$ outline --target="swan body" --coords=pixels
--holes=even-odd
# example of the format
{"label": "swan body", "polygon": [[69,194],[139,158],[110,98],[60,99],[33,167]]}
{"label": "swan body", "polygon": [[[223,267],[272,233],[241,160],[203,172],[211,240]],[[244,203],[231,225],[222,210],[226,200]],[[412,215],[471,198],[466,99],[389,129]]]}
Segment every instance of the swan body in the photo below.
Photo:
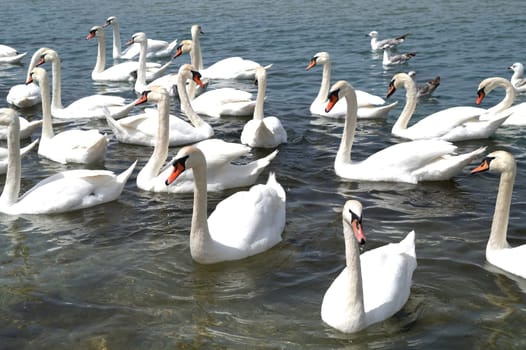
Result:
{"label": "swan body", "polygon": [[0,45],[0,63],[19,64],[20,64],[22,59],[27,55],[27,51],[26,53],[20,53],[15,49],[9,46],[5,45]]}
{"label": "swan body", "polygon": [[346,266],[332,283],[324,295],[321,307],[321,319],[330,326],[344,333],[355,333],[371,325],[388,319],[401,309],[409,299],[413,273],[417,266],[415,250],[415,232],[411,231],[403,240],[397,243],[391,243],[366,252],[360,255],[358,240],[363,245],[365,241],[362,225],[362,206],[358,201],[350,200],[345,203],[343,210],[343,229],[345,240]]}
{"label": "swan body", "polygon": [[[317,65],[323,64],[322,79],[319,91],[317,96],[310,106],[310,111],[312,114],[330,117],[344,117],[347,110],[345,99],[339,101],[329,113],[325,111],[330,84],[331,76],[331,68],[332,64],[330,59],[330,55],[326,52],[318,52],[312,57],[310,62],[306,69],[309,70]],[[396,102],[386,105],[384,99],[379,96],[371,94],[361,90],[355,90],[358,106],[358,119],[381,118],[386,118],[388,114],[399,102]]]}
{"label": "swan body", "polygon": [[[423,84],[417,85],[417,98],[426,97],[430,96],[438,87],[440,84],[441,79],[439,75],[434,78],[429,80]],[[416,73],[415,71],[411,71],[407,73],[415,82],[416,84]]]}
{"label": "swan body", "polygon": [[[149,146],[155,146],[161,117],[166,119],[167,123],[168,143],[171,146],[191,144],[212,137],[214,132],[211,126],[207,123],[196,113],[191,109],[189,99],[185,87],[186,80],[189,79],[201,84],[199,73],[193,70],[192,65],[186,64],[179,67],[178,80],[178,85],[181,86],[182,91],[180,95],[181,105],[185,106],[186,114],[192,123],[189,123],[175,116],[169,114],[169,101],[168,99],[159,101],[159,110],[147,109],[144,113],[137,115],[124,118],[117,121],[110,117],[106,118],[109,126],[119,141],[125,143]],[[144,100],[136,101],[135,104],[145,102],[149,93],[148,89],[142,96]],[[162,90],[166,92],[165,88],[153,86],[152,90]],[[159,91],[158,94],[165,95]],[[155,99],[160,100],[160,96]],[[168,102],[168,106],[163,105]]]}
{"label": "swan body", "polygon": [[[102,27],[105,28],[112,25],[113,33],[113,48],[112,53],[113,59],[124,59],[129,60],[139,58],[141,48],[139,44],[135,44],[129,45],[123,52],[121,49],[121,43],[119,23],[116,16],[109,16]],[[171,42],[169,42],[162,40],[157,40],[148,38],[147,43],[147,47],[146,58],[161,58],[170,56],[177,45],[177,38]]]}
{"label": "swan body", "polygon": [[[399,88],[403,86],[406,90],[406,103],[392,130],[392,134],[396,136],[414,140],[423,139],[438,139],[450,141],[457,141],[489,138],[506,119],[511,112],[503,111],[512,104],[512,100],[509,94],[502,102],[488,110],[479,107],[463,106],[448,108],[434,113],[426,117],[409,127],[407,125],[416,108],[417,99],[416,85],[413,79],[406,73],[399,73],[394,75],[389,85],[388,98]],[[496,80],[485,80],[479,86],[479,95],[482,87],[488,92],[497,86]],[[508,87],[506,91],[513,94],[512,89]],[[503,78],[498,84],[503,84]],[[481,118],[486,114],[488,118]]]}
{"label": "swan body", "polygon": [[[108,68],[105,68],[106,62],[106,43],[104,29],[100,26],[93,26],[90,31],[85,40],[89,40],[95,37],[98,39],[98,49],[97,60],[91,75],[92,79],[99,82],[124,82],[133,80],[134,74],[138,69],[139,65],[139,62],[133,61],[125,62],[114,65]],[[161,65],[157,63],[147,63],[146,81],[152,80]]]}
{"label": "swan body", "polygon": [[96,129],[86,130],[74,129],[76,130],[68,130],[55,134],[53,130],[49,92],[49,85],[46,70],[38,68],[34,68],[30,76],[30,80],[35,82],[40,86],[42,105],[42,131],[38,151],[39,155],[49,159],[63,164],[70,163],[78,163],[87,164],[97,162],[101,162],[104,160],[108,142],[105,136],[101,134]]}
{"label": "swan body", "polygon": [[396,65],[398,65],[406,63],[412,58],[416,56],[416,52],[411,52],[400,54],[396,54],[391,51],[391,49],[385,48],[383,54],[383,58],[382,63],[384,67],[388,67]]}
{"label": "swan body", "polygon": [[66,212],[85,208],[108,202],[117,199],[121,193],[126,182],[135,167],[136,161],[126,170],[118,175],[106,170],[71,170],[58,173],[42,180],[20,197],[21,173],[20,146],[18,133],[19,129],[19,121],[14,111],[10,109],[4,109],[0,114],[0,125],[7,126],[8,130],[8,150],[9,156],[7,173],[4,187],[0,196],[0,212],[11,215],[30,214],[46,214]]}
{"label": "swan body", "polygon": [[390,38],[381,40],[378,39],[378,32],[376,31],[372,31],[367,35],[371,38],[370,43],[372,51],[373,50],[379,50],[390,49],[395,47],[404,42],[405,42],[406,38],[409,34],[409,33],[404,34],[400,36],[394,38]]}
{"label": "swan body", "polygon": [[517,62],[507,68],[510,70],[513,70],[513,74],[510,80],[516,92],[521,93],[526,92],[526,79],[524,79],[524,67],[522,63],[518,62]]}
{"label": "swan body", "polygon": [[498,150],[491,153],[482,161],[481,165],[472,170],[472,173],[478,173],[484,171],[488,171],[494,173],[500,173],[500,181],[489,239],[486,248],[486,258],[489,263],[503,270],[526,279],[526,244],[512,248],[507,241],[507,233],[513,188],[516,174],[516,163],[514,158],[510,153]]}
{"label": "swan body", "polygon": [[47,49],[42,54],[36,66],[40,66],[49,61],[52,67],[52,90],[51,113],[53,117],[60,119],[100,119],[105,117],[106,109],[115,118],[126,116],[133,107],[133,103],[126,104],[124,98],[119,96],[105,95],[97,94],[84,97],[76,100],[67,106],[63,108],[62,99],[62,83],[60,58],[57,52],[51,49]]}
{"label": "swan body", "polygon": [[[196,60],[196,67],[204,78],[213,79],[255,79],[255,68],[261,65],[254,61],[241,58],[242,57],[229,57],[219,61],[204,69],[202,58],[199,35],[203,33],[200,25],[193,25],[191,28],[192,42],[194,47]],[[181,49],[184,47],[179,47],[174,56],[174,58],[188,51]],[[270,68],[271,64],[265,67]]]}
{"label": "swan body", "polygon": [[[12,105],[16,106],[20,108],[24,108],[31,107],[40,103],[41,101],[41,96],[39,88],[36,84],[30,83],[32,84],[18,84],[11,87],[6,98],[7,102]],[[31,59],[29,64],[26,79],[26,82],[31,72],[36,66],[37,62],[40,60],[41,56],[48,48],[44,47],[35,51]]]}
{"label": "swan body", "polygon": [[[136,92],[141,93],[147,89],[147,64],[146,60],[147,54],[147,38],[144,32],[138,32],[133,35],[128,44],[138,43],[140,47],[139,63],[137,73],[137,78],[134,86]],[[171,60],[166,63],[160,67],[154,72],[150,75],[149,80],[160,79],[171,64],[173,60]],[[158,84],[159,80],[155,83]]]}
{"label": "swan body", "polygon": [[254,110],[253,119],[249,120],[244,126],[241,135],[241,143],[248,145],[251,147],[272,148],[276,147],[282,143],[287,143],[287,133],[278,118],[274,116],[264,117],[264,103],[266,91],[266,69],[262,67],[256,67],[256,77],[258,85],[258,91],[256,101],[256,105]]}
{"label": "swan body", "polygon": [[[33,133],[42,125],[42,120],[29,121],[23,117],[19,115],[19,135],[20,139],[30,138]],[[0,140],[7,140],[8,136],[8,128],[4,125],[0,125]]]}
{"label": "swan body", "polygon": [[489,109],[490,113],[483,114],[480,118],[482,120],[490,120],[495,113],[499,113],[503,115],[507,114],[508,116],[501,125],[506,126],[517,126],[526,125],[526,102],[512,105],[515,100],[517,90],[513,86],[511,82],[503,78],[496,77],[494,78],[487,78],[479,85],[478,96],[476,103],[480,105],[487,93],[488,93],[496,87],[502,87],[506,90],[506,94],[503,100],[495,106]]}
{"label": "swan body", "polygon": [[[7,148],[1,147],[0,148],[0,174],[5,174],[7,170],[8,164],[8,155],[9,153]],[[39,140],[37,139],[32,142],[26,146],[20,149],[20,156],[23,157],[27,154],[35,147]]]}
{"label": "swan body", "polygon": [[266,184],[253,185],[248,191],[239,191],[221,201],[207,219],[207,171],[205,155],[197,148],[192,146],[185,146],[177,154],[173,163],[173,171],[166,181],[167,186],[174,181],[185,169],[192,169],[194,177],[194,203],[190,236],[190,249],[192,258],[199,263],[208,264],[241,259],[264,252],[280,242],[285,223],[285,215],[286,195],[284,189],[276,180],[274,173],[270,173]]}
{"label": "swan body", "polygon": [[483,152],[485,148],[480,148],[468,153],[457,155],[453,154],[457,147],[451,143],[443,140],[420,140],[396,144],[383,149],[360,162],[351,162],[351,152],[357,120],[356,109],[356,98],[352,86],[345,81],[338,81],[330,90],[327,110],[341,98],[346,98],[348,111],[346,116],[342,138],[335,160],[334,166],[336,174],[341,177],[350,180],[375,181],[390,181],[412,183],[417,183],[421,181],[437,181],[449,179],[462,171],[464,167]]}

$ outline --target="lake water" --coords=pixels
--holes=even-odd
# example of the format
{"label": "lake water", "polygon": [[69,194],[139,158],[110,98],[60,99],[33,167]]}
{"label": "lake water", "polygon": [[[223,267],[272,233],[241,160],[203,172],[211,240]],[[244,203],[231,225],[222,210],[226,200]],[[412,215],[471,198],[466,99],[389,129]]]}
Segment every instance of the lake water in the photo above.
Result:
{"label": "lake water", "polygon": [[[0,215],[0,349],[525,349],[526,281],[499,272],[486,263],[484,252],[489,232],[498,183],[497,175],[469,176],[469,168],[449,182],[410,184],[345,182],[334,175],[333,162],[342,131],[343,122],[310,115],[309,106],[319,88],[322,69],[304,70],[314,53],[327,50],[333,59],[333,80],[347,79],[356,87],[384,97],[391,77],[398,71],[416,70],[420,82],[440,74],[443,82],[432,98],[418,105],[417,117],[455,105],[474,105],[478,83],[488,76],[510,77],[509,64],[526,59],[523,38],[523,1],[470,1],[276,1],[101,1],[76,2],[22,0],[3,4],[0,42],[31,54],[43,45],[56,49],[62,57],[63,104],[96,92],[110,92],[135,99],[132,84],[109,87],[93,83],[90,76],[96,57],[96,42],[84,40],[90,28],[112,15],[118,16],[124,41],[137,31],[145,31],[149,37],[166,40],[190,38],[190,25],[200,23],[205,33],[201,41],[205,66],[234,54],[270,65],[265,114],[279,116],[289,134],[289,143],[280,147],[280,153],[270,166],[287,192],[287,221],[282,243],[267,252],[242,261],[206,266],[192,262],[189,250],[189,234],[193,195],[148,194],[135,186],[136,169],[119,200],[93,208],[61,215],[16,217]],[[391,319],[349,336],[326,326],[319,317],[322,295],[344,265],[341,207],[347,198],[359,198],[364,204],[368,249],[399,240],[414,228],[419,268],[414,272],[411,296],[404,308]],[[514,154],[519,164],[508,234],[511,245],[525,244],[526,170],[524,131],[519,128],[501,128],[493,139],[460,143],[460,151],[487,144],[488,150],[505,149]],[[401,101],[387,120],[359,121],[353,156],[358,160],[398,140],[390,135],[391,127],[402,108],[406,93],[397,92],[390,100]],[[416,51],[418,55],[405,66],[383,70],[380,56],[371,52],[367,33],[377,30],[382,38],[408,32],[412,33],[398,51]],[[120,173],[137,158],[141,168],[150,155],[150,148],[120,144],[112,137],[104,167]],[[73,165],[64,166],[39,158],[34,152],[23,160],[22,192],[53,172],[80,167]],[[0,106],[4,107],[9,87],[24,82],[29,56],[23,66],[0,67]],[[217,137],[237,142],[245,119],[227,118],[211,121]],[[483,106],[490,107],[505,95],[497,90],[486,97]],[[234,190],[209,195],[209,209]],[[87,124],[113,136],[104,121],[92,121]],[[231,86],[257,92],[252,82],[231,82]],[[22,111],[27,118],[40,118],[40,107]],[[172,71],[190,59],[185,55],[174,62]],[[62,128],[85,126],[85,121],[76,121]],[[268,152],[255,151],[254,158]],[[267,170],[258,181],[266,181]]]}

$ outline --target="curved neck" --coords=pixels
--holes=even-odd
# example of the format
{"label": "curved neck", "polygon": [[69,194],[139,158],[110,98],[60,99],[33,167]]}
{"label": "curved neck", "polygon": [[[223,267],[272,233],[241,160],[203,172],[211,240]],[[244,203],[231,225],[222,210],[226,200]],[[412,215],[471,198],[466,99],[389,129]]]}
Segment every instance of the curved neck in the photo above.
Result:
{"label": "curved neck", "polygon": [[499,187],[495,206],[495,210],[492,223],[490,236],[487,245],[487,249],[491,248],[494,249],[501,249],[509,246],[506,239],[512,195],[516,172],[516,166],[514,162],[512,169],[511,168],[501,174]]}
{"label": "curved neck", "polygon": [[335,163],[344,164],[351,164],[351,151],[354,139],[357,121],[357,101],[356,94],[353,92],[345,95],[347,105],[347,109],[344,127],[340,144],[335,160]]}
{"label": "curved neck", "polygon": [[190,101],[186,88],[184,74],[179,73],[177,80],[177,89],[181,105],[181,108],[185,113],[194,127],[199,127],[205,124],[203,120],[195,111],[192,107]]}
{"label": "curved neck", "polygon": [[159,175],[159,172],[168,156],[169,148],[169,99],[167,95],[164,95],[158,102],[158,126],[155,145],[153,152],[148,161],[139,173],[137,177],[138,181],[144,177],[145,181],[149,181]]}
{"label": "curved neck", "polygon": [[121,45],[120,30],[119,25],[117,21],[113,21],[112,23],[113,31],[113,48],[112,55],[114,59],[120,59],[122,54],[121,49]]}
{"label": "curved neck", "polygon": [[26,77],[26,81],[30,78],[31,74],[31,73],[36,66],[37,63],[40,59],[44,51],[49,50],[47,47],[43,47],[35,51],[29,63]]}
{"label": "curved neck", "polygon": [[346,304],[345,309],[351,313],[351,318],[355,320],[353,329],[361,329],[365,324],[365,313],[363,297],[363,290],[361,270],[361,265],[359,247],[353,233],[352,229],[347,221],[343,220],[343,226],[345,241],[346,263],[348,282],[349,284],[344,292],[346,295]]}
{"label": "curved neck", "polygon": [[190,52],[191,60],[191,64],[199,71],[203,69],[203,65],[202,54],[200,46],[200,42],[199,31],[193,31],[192,34],[192,48]]}
{"label": "curved neck", "polygon": [[147,44],[146,40],[144,40],[140,42],[140,48],[139,61],[137,75],[137,79],[136,84],[142,84],[142,86],[146,86],[146,60],[147,48]]}
{"label": "curved neck", "polygon": [[255,106],[253,117],[254,120],[263,120],[264,118],[264,106],[266,91],[266,77],[264,76],[260,76],[258,80],[258,88]]}
{"label": "curved neck", "polygon": [[207,218],[207,174],[206,163],[201,164],[192,168],[194,177],[194,198],[190,237],[190,248],[192,257],[199,262],[206,262],[207,251],[206,246],[211,242]]}
{"label": "curved neck", "polygon": [[499,103],[492,107],[488,109],[488,113],[497,113],[502,111],[508,108],[512,105],[515,100],[516,96],[516,92],[511,83],[507,80],[503,78],[495,78],[496,83],[495,84],[496,87],[501,87],[505,89],[505,96]]}
{"label": "curved neck", "polygon": [[392,128],[392,133],[396,133],[397,130],[406,130],[410,120],[416,108],[417,100],[417,89],[416,84],[412,78],[408,77],[409,78],[404,80],[404,87],[406,90],[406,102],[404,107],[401,113]]}
{"label": "curved neck", "polygon": [[51,109],[63,109],[61,97],[61,66],[59,57],[57,56],[52,62],[52,94]]}
{"label": "curved neck", "polygon": [[[39,85],[41,94],[42,112],[42,131],[40,145],[46,140],[53,138],[54,134],[52,122],[52,117],[50,99],[49,84],[48,79],[46,74],[40,77]],[[53,78],[53,82],[55,82],[55,78]]]}
{"label": "curved neck", "polygon": [[106,55],[105,38],[104,34],[99,34],[98,36],[97,34],[98,44],[98,50],[97,59],[93,72],[99,73],[104,71],[105,67],[106,59]]}
{"label": "curved neck", "polygon": [[0,206],[9,206],[17,202],[20,190],[21,174],[20,140],[19,135],[20,130],[19,117],[15,115],[13,122],[9,125],[7,137],[8,149],[8,167],[6,175],[5,184],[1,195],[0,196]]}
{"label": "curved neck", "polygon": [[326,102],[329,91],[331,75],[331,67],[332,65],[330,61],[326,61],[323,65],[323,67],[322,78],[320,87],[316,100],[320,103]]}

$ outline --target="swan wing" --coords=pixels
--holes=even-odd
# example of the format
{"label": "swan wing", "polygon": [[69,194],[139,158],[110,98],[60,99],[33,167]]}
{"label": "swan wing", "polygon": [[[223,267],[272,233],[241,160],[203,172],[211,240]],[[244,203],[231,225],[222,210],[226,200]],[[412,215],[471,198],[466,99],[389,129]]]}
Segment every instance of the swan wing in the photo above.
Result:
{"label": "swan wing", "polygon": [[241,157],[249,154],[251,148],[245,145],[238,143],[227,142],[220,139],[209,139],[198,142],[194,145],[202,151],[206,159],[207,164],[207,168],[215,167],[224,165],[236,160]]}

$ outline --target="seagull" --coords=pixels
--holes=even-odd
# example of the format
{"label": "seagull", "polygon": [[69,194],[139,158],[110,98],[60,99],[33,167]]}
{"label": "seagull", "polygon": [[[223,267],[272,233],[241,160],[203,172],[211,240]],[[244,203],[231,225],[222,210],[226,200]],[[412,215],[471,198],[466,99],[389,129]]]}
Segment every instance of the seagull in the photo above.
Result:
{"label": "seagull", "polygon": [[[436,76],[436,77],[427,81],[426,83],[417,85],[417,97],[425,97],[431,95],[436,89],[440,84],[440,80],[441,80],[440,76]],[[411,71],[407,73],[415,82],[416,84],[416,73],[415,71]]]}
{"label": "seagull", "polygon": [[517,62],[507,68],[510,70],[513,70],[514,72],[510,80],[513,86],[518,93],[526,92],[526,80],[523,76],[524,72],[524,67],[522,63]]}
{"label": "seagull", "polygon": [[406,63],[407,61],[416,55],[416,52],[411,52],[400,54],[393,54],[389,48],[385,48],[384,51],[383,58],[383,62],[382,62],[384,66],[389,66]]}
{"label": "seagull", "polygon": [[378,40],[378,32],[376,31],[371,31],[367,36],[371,37],[371,46],[372,50],[384,50],[389,48],[393,48],[400,44],[404,42],[409,33],[404,34],[395,38],[384,39],[382,40]]}

